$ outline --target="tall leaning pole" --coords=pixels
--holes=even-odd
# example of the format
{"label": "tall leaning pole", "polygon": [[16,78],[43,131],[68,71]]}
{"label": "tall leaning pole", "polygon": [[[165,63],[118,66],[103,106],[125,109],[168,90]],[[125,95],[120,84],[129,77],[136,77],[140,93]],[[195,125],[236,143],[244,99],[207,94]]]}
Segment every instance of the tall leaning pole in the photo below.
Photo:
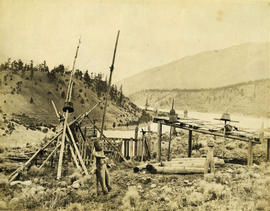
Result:
{"label": "tall leaning pole", "polygon": [[65,146],[65,141],[67,129],[68,119],[69,113],[75,112],[74,111],[73,104],[71,101],[72,84],[72,77],[74,73],[75,65],[79,49],[81,42],[79,38],[79,42],[77,46],[72,69],[71,74],[69,80],[68,87],[67,91],[66,98],[63,109],[65,121],[64,122],[62,137],[61,144],[59,159],[58,166],[57,175],[57,179],[60,179],[61,177],[61,171],[62,167],[64,150]]}
{"label": "tall leaning pole", "polygon": [[110,67],[110,70],[109,83],[105,99],[105,103],[103,113],[102,119],[102,123],[100,133],[100,141],[102,140],[104,127],[105,121],[106,111],[108,98],[111,88],[112,74],[114,69],[114,65],[116,53],[120,32],[119,29],[117,35],[116,39],[114,51],[113,55],[112,64]]}

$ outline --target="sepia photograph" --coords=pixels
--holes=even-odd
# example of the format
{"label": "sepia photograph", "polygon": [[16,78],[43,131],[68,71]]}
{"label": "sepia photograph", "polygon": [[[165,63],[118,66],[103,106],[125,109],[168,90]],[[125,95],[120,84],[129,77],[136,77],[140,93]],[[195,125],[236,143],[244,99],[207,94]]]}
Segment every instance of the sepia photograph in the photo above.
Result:
{"label": "sepia photograph", "polygon": [[0,210],[29,211],[155,211],[270,211],[270,0],[75,0],[0,0]]}

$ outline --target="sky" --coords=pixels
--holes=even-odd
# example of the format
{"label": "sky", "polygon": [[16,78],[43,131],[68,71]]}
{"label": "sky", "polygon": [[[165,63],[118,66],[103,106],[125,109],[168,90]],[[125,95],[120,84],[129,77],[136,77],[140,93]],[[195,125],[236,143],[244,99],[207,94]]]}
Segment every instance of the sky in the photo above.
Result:
{"label": "sky", "polygon": [[120,30],[120,35],[115,63],[115,70],[113,74],[113,83],[117,81],[151,68],[191,55],[204,51],[224,48],[249,42],[270,42],[270,1],[262,0],[182,0],[110,0],[75,0],[0,0],[0,62],[6,61],[9,57],[29,62],[32,58],[35,64],[46,60],[50,68],[60,64],[68,65],[71,69],[79,37],[81,37],[81,44],[76,65],[80,69],[85,71],[109,74],[109,67],[112,61],[112,57],[117,31]]}

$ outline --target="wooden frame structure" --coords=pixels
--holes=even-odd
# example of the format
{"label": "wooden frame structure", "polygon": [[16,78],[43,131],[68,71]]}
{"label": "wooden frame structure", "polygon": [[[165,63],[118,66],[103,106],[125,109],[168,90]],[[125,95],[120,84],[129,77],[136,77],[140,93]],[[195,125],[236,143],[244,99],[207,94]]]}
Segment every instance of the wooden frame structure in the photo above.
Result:
{"label": "wooden frame structure", "polygon": [[[222,127],[217,127],[216,125],[210,124],[207,125],[207,123],[199,120],[184,118],[186,119],[179,119],[179,117],[177,121],[170,121],[168,117],[155,117],[153,122],[158,124],[158,156],[157,158],[160,163],[161,161],[161,153],[162,131],[162,125],[173,127],[189,131],[188,140],[188,157],[191,157],[192,151],[192,134],[193,132],[211,135],[213,136],[222,137],[235,140],[244,141],[248,143],[248,154],[247,163],[249,166],[253,164],[253,146],[256,144],[261,144],[262,140],[259,134],[253,133],[246,131],[242,131],[241,133],[233,132],[227,134],[222,131]],[[267,141],[267,147],[266,151],[267,157],[267,161],[269,161],[270,153],[270,139],[268,136]]]}

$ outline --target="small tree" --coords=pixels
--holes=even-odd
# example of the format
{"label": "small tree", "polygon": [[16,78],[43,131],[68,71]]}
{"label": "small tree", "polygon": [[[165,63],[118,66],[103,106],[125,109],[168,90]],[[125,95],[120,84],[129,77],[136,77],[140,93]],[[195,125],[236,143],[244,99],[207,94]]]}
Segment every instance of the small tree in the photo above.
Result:
{"label": "small tree", "polygon": [[90,83],[91,83],[90,77],[88,73],[88,71],[86,71],[84,75],[84,79],[85,83],[89,86],[87,87],[90,87]]}
{"label": "small tree", "polygon": [[30,99],[30,104],[33,104],[34,102],[32,96]]}
{"label": "small tree", "polygon": [[33,64],[33,60],[31,60],[30,67],[30,80],[32,80],[34,76],[34,69]]}
{"label": "small tree", "polygon": [[65,96],[65,92],[63,90],[61,93],[61,96],[64,100]]}

